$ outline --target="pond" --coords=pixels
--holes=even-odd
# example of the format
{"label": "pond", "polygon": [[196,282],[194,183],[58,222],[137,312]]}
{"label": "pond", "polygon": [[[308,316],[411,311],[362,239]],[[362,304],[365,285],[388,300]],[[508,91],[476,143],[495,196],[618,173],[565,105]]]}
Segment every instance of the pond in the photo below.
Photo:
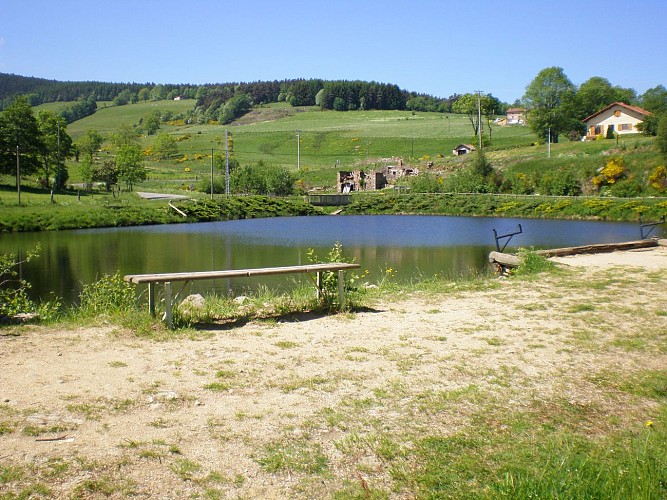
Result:
{"label": "pond", "polygon": [[[324,261],[332,247],[338,242],[342,243],[344,256],[354,260],[370,273],[368,280],[374,282],[390,268],[398,281],[407,281],[436,275],[446,277],[476,274],[488,269],[488,253],[495,248],[494,229],[501,235],[516,232],[520,223],[523,230],[509,241],[507,251],[521,247],[550,248],[627,241],[640,239],[639,223],[467,217],[379,215],[375,216],[330,216],[254,219],[207,223],[166,225],[69,231],[4,234],[0,236],[0,253],[14,253],[20,255],[40,244],[39,258],[21,266],[21,277],[32,283],[32,297],[46,299],[53,294],[67,303],[76,302],[83,284],[91,283],[104,274],[130,274],[216,270],[308,264],[308,249],[312,249]],[[233,290],[237,293],[246,288],[261,285],[277,288],[289,287],[292,279],[283,277],[257,279],[196,283],[191,290],[215,288],[219,291]],[[660,236],[663,230],[657,227],[652,236]],[[306,277],[293,277],[298,281]]]}

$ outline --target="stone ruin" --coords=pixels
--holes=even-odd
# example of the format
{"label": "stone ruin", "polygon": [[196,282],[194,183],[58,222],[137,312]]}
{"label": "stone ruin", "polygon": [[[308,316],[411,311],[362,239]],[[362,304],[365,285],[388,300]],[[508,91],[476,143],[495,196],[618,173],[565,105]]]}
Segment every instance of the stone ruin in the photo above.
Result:
{"label": "stone ruin", "polygon": [[372,170],[368,173],[362,170],[348,171],[339,171],[337,181],[337,193],[347,194],[354,191],[362,191],[379,190],[390,184],[394,183],[398,179],[405,176],[418,175],[418,170],[412,167],[403,166],[402,158],[397,160],[397,165],[387,165],[378,170]]}

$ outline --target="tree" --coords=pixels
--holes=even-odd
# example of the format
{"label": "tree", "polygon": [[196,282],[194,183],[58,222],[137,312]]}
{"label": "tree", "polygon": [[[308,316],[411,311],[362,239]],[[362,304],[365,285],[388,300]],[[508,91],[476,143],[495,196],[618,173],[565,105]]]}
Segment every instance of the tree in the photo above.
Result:
{"label": "tree", "polygon": [[146,102],[150,97],[150,90],[146,87],[142,87],[139,91],[137,95],[139,100]]}
{"label": "tree", "polygon": [[178,147],[176,141],[172,136],[165,132],[160,132],[157,136],[153,145],[153,150],[157,157],[162,160],[167,159],[177,154],[178,154]]}
{"label": "tree", "polygon": [[335,97],[334,101],[333,102],[333,109],[337,111],[347,111],[347,106],[344,100],[340,97]]}
{"label": "tree", "polygon": [[503,105],[499,100],[490,94],[479,95],[477,94],[468,93],[458,97],[451,107],[454,113],[467,115],[473,130],[473,135],[478,136],[480,126],[479,119],[480,112],[483,117],[486,117],[489,131],[491,122],[495,113],[500,111]]}
{"label": "tree", "polygon": [[38,126],[43,138],[42,160],[40,170],[47,189],[50,185],[50,179],[53,174],[55,189],[61,189],[67,180],[68,174],[64,159],[71,156],[72,148],[72,139],[66,131],[66,121],[62,116],[56,115],[52,111],[42,110],[37,115]]}
{"label": "tree", "polygon": [[127,189],[131,191],[135,183],[141,182],[147,179],[147,171],[144,165],[144,161],[142,152],[139,146],[135,144],[123,144],[119,149],[115,158],[115,162],[118,174],[118,179],[126,184]]}
{"label": "tree", "polygon": [[130,124],[124,124],[119,126],[115,131],[111,133],[110,137],[112,145],[119,148],[124,145],[137,145],[139,137],[137,132]]}
{"label": "tree", "polygon": [[606,79],[601,77],[591,77],[578,88],[575,100],[577,112],[577,117],[582,120],[609,105],[615,102],[624,102],[629,104],[636,99],[636,93],[633,89],[614,86]]}
{"label": "tree", "polygon": [[126,105],[130,102],[132,97],[132,92],[127,88],[123,90],[122,90],[112,101],[115,106],[121,106]]}
{"label": "tree", "polygon": [[542,139],[546,139],[548,133],[552,143],[556,143],[560,134],[575,128],[580,128],[584,125],[577,120],[574,103],[576,88],[564,73],[561,67],[550,67],[541,70],[532,82],[527,86],[523,101],[529,110],[527,118],[529,127]]}
{"label": "tree", "polygon": [[245,95],[238,95],[233,97],[226,102],[219,117],[219,122],[223,124],[227,124],[249,112],[252,106],[252,102],[249,96],[244,94]]}
{"label": "tree", "polygon": [[108,193],[112,188],[110,187],[118,183],[118,169],[115,162],[111,159],[106,159],[101,165],[93,169],[92,168],[91,181],[103,182],[105,185],[105,189]]}
{"label": "tree", "polygon": [[320,109],[326,109],[328,100],[328,96],[329,92],[324,88],[322,88],[322,89],[318,91],[315,97],[315,105],[320,107]]}
{"label": "tree", "polygon": [[235,169],[231,177],[231,188],[234,193],[243,194],[252,194],[265,195],[272,194],[283,196],[292,194],[294,190],[294,178],[290,171],[283,167],[273,166],[268,166],[261,160],[255,165],[248,165]]}
{"label": "tree", "polygon": [[658,119],[658,123],[656,137],[656,144],[659,150],[667,160],[667,112],[660,114]]}
{"label": "tree", "polygon": [[160,129],[161,119],[161,115],[158,110],[154,110],[154,111],[143,117],[142,118],[141,124],[147,135],[153,135]]}
{"label": "tree", "polygon": [[88,158],[92,164],[95,153],[99,151],[103,142],[103,138],[95,129],[88,129],[83,136],[78,139],[76,146],[78,152],[84,156],[84,159]]}
{"label": "tree", "polygon": [[653,88],[649,89],[639,97],[640,105],[645,109],[655,114],[667,112],[667,90],[663,85],[659,85]]}
{"label": "tree", "polygon": [[44,147],[42,137],[37,120],[26,98],[19,95],[13,102],[0,116],[0,173],[9,174],[16,172],[16,153],[18,145],[20,156],[20,169],[23,174],[32,174],[38,171],[41,165],[41,154]]}

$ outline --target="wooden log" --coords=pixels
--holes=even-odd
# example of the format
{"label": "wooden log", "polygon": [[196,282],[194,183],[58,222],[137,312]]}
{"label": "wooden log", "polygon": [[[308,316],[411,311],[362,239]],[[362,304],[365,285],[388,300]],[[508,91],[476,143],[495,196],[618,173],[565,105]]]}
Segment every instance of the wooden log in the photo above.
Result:
{"label": "wooden log", "polygon": [[[597,244],[536,251],[535,254],[548,258],[584,254],[607,253],[618,251],[625,251],[629,250],[655,247],[659,245],[667,247],[667,239],[647,239],[628,242]],[[521,258],[513,254],[504,253],[493,251],[489,255],[489,261],[500,268],[515,267],[519,266],[523,262]]]}
{"label": "wooden log", "polygon": [[647,240],[640,240],[628,242],[603,244],[597,244],[546,250],[539,250],[534,253],[546,257],[566,256],[571,255],[584,254],[607,253],[617,251],[625,251],[635,249],[654,247],[658,245],[656,240],[651,239]]}
{"label": "wooden log", "polygon": [[489,255],[489,260],[491,263],[500,265],[502,267],[516,267],[520,265],[522,261],[522,259],[516,255],[505,253],[493,251]]}

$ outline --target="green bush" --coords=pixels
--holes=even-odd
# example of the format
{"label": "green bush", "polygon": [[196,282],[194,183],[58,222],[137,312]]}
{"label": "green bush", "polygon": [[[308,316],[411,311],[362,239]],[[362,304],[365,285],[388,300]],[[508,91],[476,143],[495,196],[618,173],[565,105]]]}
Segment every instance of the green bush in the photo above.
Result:
{"label": "green bush", "polygon": [[132,285],[124,281],[121,275],[118,272],[112,275],[105,274],[97,281],[93,283],[85,285],[79,297],[80,298],[79,311],[85,315],[95,316],[101,314],[111,314],[125,312],[134,309],[135,299],[135,291]]}
{"label": "green bush", "polygon": [[18,261],[15,254],[0,255],[0,321],[11,321],[19,315],[32,315],[36,318],[43,321],[52,319],[57,313],[60,307],[60,303],[56,298],[50,302],[37,303],[30,299],[27,293],[31,286],[29,282],[18,278],[17,265],[26,263],[38,256],[39,246],[28,252],[26,256],[22,261]]}
{"label": "green bush", "polygon": [[[339,304],[338,285],[338,272],[324,272],[322,275],[321,290],[322,288],[322,304],[325,308],[332,309],[338,309],[346,304]],[[343,245],[337,242],[327,255],[325,260],[321,261],[312,248],[307,251],[307,258],[310,263],[354,263],[354,259],[346,258],[343,254]],[[344,288],[348,302],[348,306],[353,303],[353,298],[348,294],[359,291],[356,284],[360,277],[354,273],[349,271],[345,273]]]}
{"label": "green bush", "polygon": [[428,173],[423,173],[409,179],[410,192],[417,193],[431,193],[442,192],[443,188],[443,180],[441,177]]}
{"label": "green bush", "polygon": [[560,171],[546,173],[541,178],[539,182],[539,188],[540,194],[556,196],[577,196],[581,194],[581,183],[574,173],[568,170],[558,170]]}

